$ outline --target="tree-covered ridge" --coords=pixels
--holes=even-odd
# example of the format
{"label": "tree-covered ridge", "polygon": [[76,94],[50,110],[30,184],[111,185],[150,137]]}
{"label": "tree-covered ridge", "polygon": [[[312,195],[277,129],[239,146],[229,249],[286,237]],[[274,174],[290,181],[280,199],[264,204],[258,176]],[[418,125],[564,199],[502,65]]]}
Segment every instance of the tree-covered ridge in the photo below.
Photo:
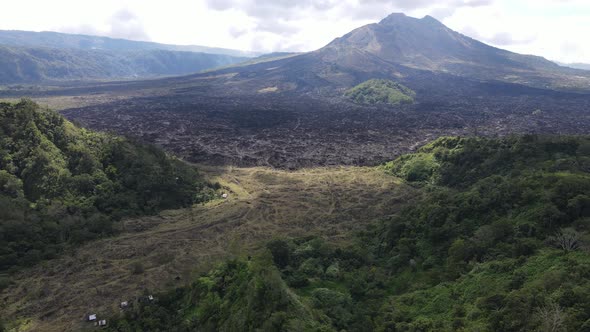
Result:
{"label": "tree-covered ridge", "polygon": [[[586,297],[571,297],[572,292],[590,292],[590,262],[587,254],[590,225],[590,138],[524,136],[504,139],[442,138],[424,147],[416,154],[402,157],[386,166],[388,170],[411,181],[421,183],[425,192],[423,199],[391,220],[381,235],[393,271],[406,271],[410,261],[419,275],[428,276],[429,287],[417,287],[408,283],[409,292],[392,300],[388,326],[405,327],[422,325],[425,330],[440,328],[446,330],[462,327],[466,330],[514,331],[551,330],[544,326],[551,315],[560,319],[552,331],[584,331],[590,328],[590,303]],[[447,304],[437,307],[427,304],[435,299]]]}
{"label": "tree-covered ridge", "polygon": [[391,105],[406,104],[410,104],[414,102],[415,92],[408,88],[398,83],[389,80],[377,79],[373,79],[362,83],[345,92],[345,96],[347,97],[356,103],[363,104],[386,104]]}
{"label": "tree-covered ridge", "polygon": [[286,331],[312,331],[329,330],[329,325],[314,318],[314,314],[300,298],[287,287],[269,256],[249,260],[231,260],[221,265],[206,275],[199,278],[188,287],[180,288],[157,296],[153,302],[149,301],[135,302],[132,308],[118,317],[114,317],[114,322],[109,326],[112,331]]}
{"label": "tree-covered ridge", "polygon": [[0,103],[0,270],[5,270],[15,266],[31,264],[42,259],[52,258],[67,246],[114,234],[117,229],[116,221],[125,216],[154,213],[162,209],[177,208],[207,199],[209,189],[193,167],[168,156],[157,148],[132,142],[126,139],[108,134],[93,132],[74,126],[57,113],[40,107],[28,99],[15,104]]}
{"label": "tree-covered ridge", "polygon": [[405,155],[387,164],[386,168],[394,174],[413,182],[426,180],[444,186],[464,188],[479,180],[495,175],[518,177],[524,172],[532,172],[586,174],[590,168],[590,137],[562,137],[527,135],[527,136],[497,139],[447,137],[441,138],[423,147],[413,154]]}
{"label": "tree-covered ridge", "polygon": [[[314,238],[273,240],[267,246],[274,264],[265,264],[266,275],[274,278],[239,283],[240,292],[228,292],[203,285],[235,285],[234,280],[252,280],[227,273],[227,266],[250,266],[248,261],[227,263],[196,282],[192,287],[175,290],[179,294],[200,294],[189,299],[184,295],[168,303],[169,295],[163,295],[162,300],[140,306],[115,321],[112,329],[118,331],[163,331],[162,322],[184,327],[178,331],[201,330],[232,330],[221,317],[231,317],[243,323],[253,316],[260,322],[256,325],[245,324],[243,330],[288,330],[287,325],[275,324],[263,325],[279,316],[286,324],[295,316],[306,322],[299,330],[326,331],[590,331],[590,256],[588,252],[590,222],[590,138],[558,138],[527,136],[507,139],[443,138],[425,147],[415,154],[402,157],[386,166],[386,170],[404,177],[422,188],[423,195],[397,215],[374,223],[372,227],[350,239],[349,244],[336,246]],[[269,296],[263,304],[255,305],[256,290],[279,289],[288,297]],[[299,309],[287,309],[286,303],[300,303]],[[194,308],[214,308],[208,311]]]}

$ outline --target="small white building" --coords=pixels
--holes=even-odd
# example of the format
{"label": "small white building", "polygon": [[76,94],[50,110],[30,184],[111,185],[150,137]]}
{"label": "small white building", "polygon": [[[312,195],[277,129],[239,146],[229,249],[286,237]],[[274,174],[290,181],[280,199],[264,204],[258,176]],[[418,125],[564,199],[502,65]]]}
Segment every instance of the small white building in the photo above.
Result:
{"label": "small white building", "polygon": [[151,302],[152,301],[154,300],[154,297],[151,295],[149,295],[148,298]]}
{"label": "small white building", "polygon": [[222,194],[222,198],[227,199],[228,198],[228,194],[227,193],[223,193],[225,194]]}
{"label": "small white building", "polygon": [[90,314],[88,317],[88,321],[96,321],[97,317],[97,315],[95,314]]}
{"label": "small white building", "polygon": [[129,305],[130,304],[126,301],[122,301],[124,302],[121,302],[120,307],[123,308],[127,308]]}
{"label": "small white building", "polygon": [[105,326],[107,325],[107,321],[105,320],[101,320],[98,322],[98,326]]}

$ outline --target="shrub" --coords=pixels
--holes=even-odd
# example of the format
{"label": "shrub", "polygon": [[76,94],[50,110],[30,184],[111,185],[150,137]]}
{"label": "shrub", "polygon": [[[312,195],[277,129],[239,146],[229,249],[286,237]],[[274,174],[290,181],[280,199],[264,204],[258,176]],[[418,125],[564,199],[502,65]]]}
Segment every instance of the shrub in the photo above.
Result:
{"label": "shrub", "polygon": [[408,88],[398,83],[388,80],[373,79],[360,84],[345,92],[345,96],[357,103],[364,104],[387,104],[391,105],[406,104],[410,104],[414,102],[415,92]]}
{"label": "shrub", "polygon": [[136,275],[144,273],[144,269],[145,271],[143,264],[139,262],[136,262],[132,264],[131,269],[132,273]]}

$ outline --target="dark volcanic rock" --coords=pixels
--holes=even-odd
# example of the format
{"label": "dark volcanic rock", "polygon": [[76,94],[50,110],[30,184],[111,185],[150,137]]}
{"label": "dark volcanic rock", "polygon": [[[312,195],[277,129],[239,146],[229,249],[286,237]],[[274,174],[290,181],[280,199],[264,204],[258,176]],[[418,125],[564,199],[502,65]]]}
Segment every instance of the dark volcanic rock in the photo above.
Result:
{"label": "dark volcanic rock", "polygon": [[156,143],[191,162],[248,166],[260,165],[287,168],[338,165],[377,165],[410,151],[440,136],[453,135],[479,135],[492,136],[533,133],[544,134],[585,134],[590,130],[590,117],[586,111],[590,106],[590,97],[575,95],[547,96],[511,95],[504,93],[493,98],[461,97],[444,99],[439,97],[412,105],[393,107],[364,107],[344,102],[333,103],[308,97],[206,98],[159,97],[134,99],[129,101],[64,111],[66,116],[92,128],[113,131]]}
{"label": "dark volcanic rock", "polygon": [[[229,163],[240,165],[266,165],[289,168],[324,165],[374,165],[394,158],[442,135],[485,135],[490,136],[529,133],[550,134],[587,134],[590,130],[590,73],[561,67],[541,58],[516,54],[489,46],[453,31],[431,17],[416,19],[397,14],[378,23],[359,28],[314,52],[194,75],[160,80],[81,86],[43,92],[47,96],[84,96],[97,93],[121,97],[118,101],[63,112],[70,118],[97,129],[112,130],[157,143],[185,158],[196,162]],[[389,79],[416,91],[415,104],[403,106],[361,106],[350,103],[342,96],[347,89],[369,79]]]}

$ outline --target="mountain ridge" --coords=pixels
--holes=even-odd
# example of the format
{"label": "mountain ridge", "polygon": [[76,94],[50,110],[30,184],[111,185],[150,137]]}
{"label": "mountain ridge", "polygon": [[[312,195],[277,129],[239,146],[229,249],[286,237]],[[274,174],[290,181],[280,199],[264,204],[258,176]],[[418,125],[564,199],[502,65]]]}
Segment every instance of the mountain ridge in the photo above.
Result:
{"label": "mountain ridge", "polygon": [[[229,68],[222,68],[193,76],[180,77],[177,81],[190,81],[198,77],[226,74],[233,74],[232,89],[228,89],[222,84],[212,83],[210,91],[221,87],[221,94],[256,94],[259,90],[277,86],[276,92],[305,93],[316,91],[333,96],[368,79],[378,78],[398,80],[416,90],[425,84],[432,91],[434,79],[440,81],[435,88],[444,90],[446,85],[439,75],[448,75],[478,82],[496,82],[512,83],[530,87],[555,90],[590,91],[590,72],[563,67],[541,57],[515,53],[488,45],[453,30],[431,16],[426,16],[420,19],[395,12],[377,23],[365,25],[337,38],[318,50],[262,63],[258,61],[247,62],[242,66],[233,65]],[[153,81],[152,86],[167,86],[167,81]]]}
{"label": "mountain ridge", "polygon": [[[464,80],[466,86],[487,82],[507,83],[548,90],[589,92],[590,88],[590,72],[564,67],[538,56],[519,54],[491,46],[454,31],[432,17],[418,19],[399,14],[392,14],[380,22],[366,25],[335,39],[320,49],[287,58],[212,71],[207,75],[232,74],[232,90],[223,89],[222,93],[253,94],[267,87],[277,87],[276,92],[293,93],[310,93],[333,97],[341,95],[342,91],[373,78],[397,80],[415,90],[426,88],[431,91],[443,91],[448,89],[446,81],[452,79]],[[190,76],[183,79],[188,82],[198,76]],[[213,83],[210,90],[214,90],[219,84]]]}
{"label": "mountain ridge", "polygon": [[562,66],[577,69],[589,71],[590,69],[590,64],[586,63],[578,63],[580,62],[572,63],[564,63],[558,62],[559,65]]}
{"label": "mountain ridge", "polygon": [[146,50],[156,50],[181,51],[201,53],[220,54],[241,57],[253,57],[263,54],[258,52],[229,49],[196,45],[181,45],[167,44],[148,41],[140,41],[102,36],[82,34],[74,34],[49,31],[39,31],[41,32],[18,30],[0,30],[0,44],[14,46],[27,46],[36,47],[40,46],[54,48],[65,48],[84,49],[88,50],[95,49],[101,49],[115,51]]}
{"label": "mountain ridge", "polygon": [[327,47],[354,47],[368,51],[384,59],[414,68],[447,71],[454,71],[444,65],[458,63],[465,65],[472,65],[477,64],[481,65],[524,66],[528,69],[559,70],[558,65],[541,57],[532,55],[524,55],[512,52],[489,45],[450,29],[442,23],[431,16],[426,16],[421,19],[410,17],[400,13],[393,13],[377,23],[370,24],[356,29],[328,44]]}
{"label": "mountain ridge", "polygon": [[[360,47],[351,46],[345,39],[360,35],[354,32],[336,42],[316,51],[284,58],[232,66],[187,76],[130,82],[81,85],[37,92],[38,97],[55,99],[66,116],[92,128],[134,135],[159,144],[192,162],[249,166],[269,166],[292,169],[332,165],[375,165],[412,150],[418,142],[426,142],[444,135],[466,135],[501,136],[522,133],[552,133],[583,134],[590,126],[590,120],[586,115],[590,99],[590,75],[585,72],[556,67],[556,71],[531,69],[528,56],[512,58],[512,53],[499,51],[456,33],[430,18],[417,19],[392,16],[387,24],[394,25],[410,21],[402,39],[415,46],[406,52],[424,51],[417,46],[425,41],[415,40],[419,32],[435,30],[446,38],[431,47],[442,51],[450,50],[459,58],[454,65],[442,70],[409,65],[393,52],[387,57],[367,46],[373,41],[381,43],[382,39],[373,38],[382,27],[391,35],[396,34],[396,28],[376,24],[361,28],[370,38],[357,40]],[[373,79],[391,81],[409,88],[416,93],[413,104],[395,105],[358,105],[345,96],[346,90]],[[434,52],[425,55],[447,66],[450,57]],[[2,90],[3,97],[29,94],[31,90],[22,89],[14,93]],[[472,55],[483,50],[491,52],[486,62]],[[458,50],[453,47],[475,44],[475,52],[466,46]],[[68,106],[64,107],[61,101],[69,98]],[[514,64],[510,68],[502,63]]]}
{"label": "mountain ridge", "polygon": [[67,49],[60,49],[41,47],[13,47],[0,45],[0,84],[35,83],[45,83],[71,81],[113,80],[162,77],[163,76],[186,75],[213,68],[235,64],[248,59],[233,56],[179,51],[157,50],[113,51],[101,50]]}

